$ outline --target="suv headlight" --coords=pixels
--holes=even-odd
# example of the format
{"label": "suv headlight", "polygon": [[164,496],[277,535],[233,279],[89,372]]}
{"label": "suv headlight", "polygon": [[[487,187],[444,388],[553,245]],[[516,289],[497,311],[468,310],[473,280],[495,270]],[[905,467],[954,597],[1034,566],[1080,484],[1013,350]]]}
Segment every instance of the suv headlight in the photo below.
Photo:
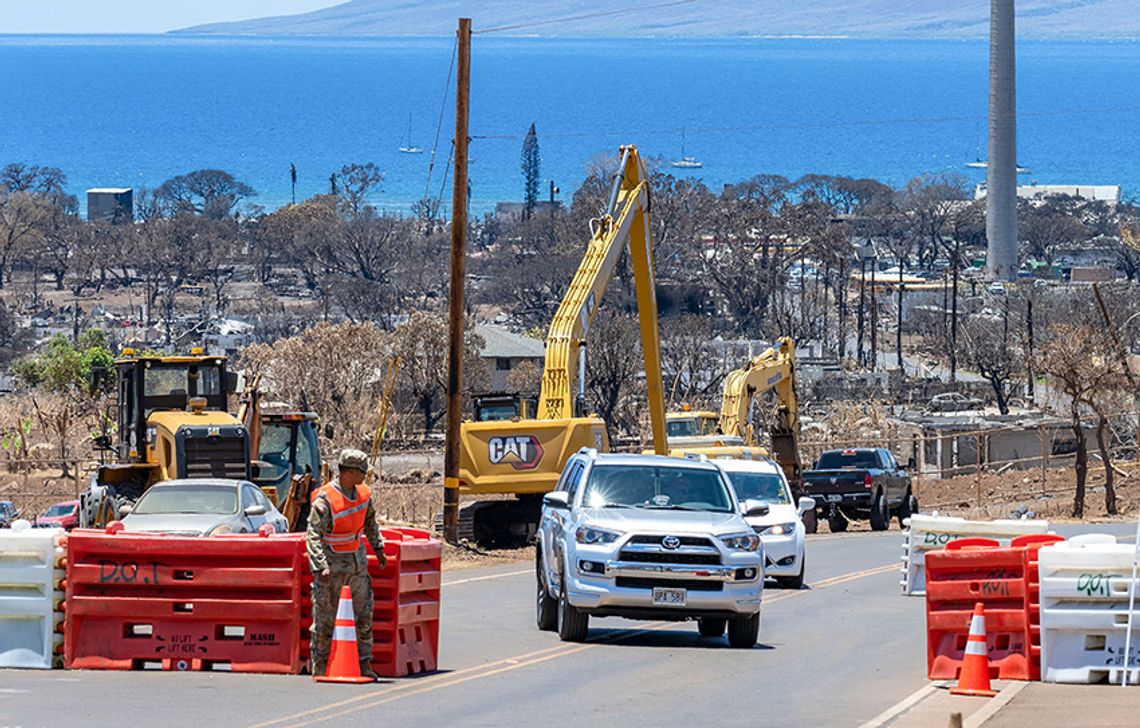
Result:
{"label": "suv headlight", "polygon": [[742,551],[753,552],[757,550],[760,544],[760,538],[754,532],[733,534],[719,536],[720,541],[729,549]]}
{"label": "suv headlight", "polygon": [[583,526],[578,528],[575,534],[575,539],[577,543],[586,545],[603,544],[609,544],[615,542],[622,534],[619,532],[587,526]]}
{"label": "suv headlight", "polygon": [[796,525],[794,521],[788,523],[774,524],[763,529],[760,535],[789,535],[794,534]]}

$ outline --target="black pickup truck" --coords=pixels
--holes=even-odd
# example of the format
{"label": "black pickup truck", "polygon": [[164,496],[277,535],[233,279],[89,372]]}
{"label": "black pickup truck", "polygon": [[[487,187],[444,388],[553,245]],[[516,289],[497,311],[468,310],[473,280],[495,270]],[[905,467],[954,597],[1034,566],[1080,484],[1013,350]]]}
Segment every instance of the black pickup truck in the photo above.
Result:
{"label": "black pickup truck", "polygon": [[892,515],[896,515],[901,527],[903,520],[918,512],[918,503],[912,492],[910,475],[899,464],[891,452],[882,448],[856,448],[824,451],[811,469],[803,473],[804,494],[815,499],[817,506],[817,518],[826,517],[832,532],[846,531],[848,520],[868,519],[873,531],[887,530]]}

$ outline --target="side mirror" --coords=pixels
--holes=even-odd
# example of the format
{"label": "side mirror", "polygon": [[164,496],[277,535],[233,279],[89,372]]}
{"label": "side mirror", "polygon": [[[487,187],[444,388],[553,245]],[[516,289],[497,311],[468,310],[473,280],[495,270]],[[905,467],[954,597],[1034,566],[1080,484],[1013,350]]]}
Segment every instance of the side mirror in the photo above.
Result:
{"label": "side mirror", "polygon": [[749,499],[742,503],[745,517],[760,517],[768,515],[770,511],[770,505],[761,501]]}
{"label": "side mirror", "polygon": [[228,395],[237,392],[239,384],[239,376],[237,372],[226,371],[223,384],[224,390]]}
{"label": "side mirror", "polygon": [[244,509],[243,513],[247,516],[260,516],[266,514],[266,508],[261,505],[254,505],[248,507]]}
{"label": "side mirror", "polygon": [[93,437],[92,442],[95,449],[103,451],[112,450],[113,447],[110,435],[101,434]]}
{"label": "side mirror", "polygon": [[798,512],[801,514],[814,510],[816,506],[816,500],[812,497],[801,497],[798,501]]}
{"label": "side mirror", "polygon": [[569,509],[569,494],[563,491],[556,491],[545,494],[543,498],[543,505],[547,507],[559,509]]}
{"label": "side mirror", "polygon": [[914,456],[910,456],[907,462],[906,469],[909,470],[914,470],[916,466],[916,460]]}
{"label": "side mirror", "polygon": [[324,434],[325,438],[330,439],[334,439],[335,432],[332,423],[326,423],[324,426]]}
{"label": "side mirror", "polygon": [[124,504],[119,507],[118,513],[120,518],[124,517],[132,512],[133,506],[129,504]]}

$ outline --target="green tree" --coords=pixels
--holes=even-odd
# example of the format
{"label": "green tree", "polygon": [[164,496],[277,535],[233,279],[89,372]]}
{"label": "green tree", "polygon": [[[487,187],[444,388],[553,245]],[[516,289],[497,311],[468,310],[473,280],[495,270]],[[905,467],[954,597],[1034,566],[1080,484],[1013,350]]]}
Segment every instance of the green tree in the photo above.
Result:
{"label": "green tree", "polygon": [[530,219],[533,213],[538,200],[540,172],[540,155],[535,124],[532,123],[523,141],[521,157],[521,167],[524,178],[524,208],[523,219]]}

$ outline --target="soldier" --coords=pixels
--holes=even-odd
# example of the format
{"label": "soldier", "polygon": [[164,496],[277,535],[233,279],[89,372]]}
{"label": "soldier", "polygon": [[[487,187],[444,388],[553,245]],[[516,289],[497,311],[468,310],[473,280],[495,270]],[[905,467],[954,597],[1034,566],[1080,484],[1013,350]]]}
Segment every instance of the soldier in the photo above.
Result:
{"label": "soldier", "polygon": [[339,455],[337,480],[327,483],[313,494],[306,537],[307,550],[314,579],[312,587],[313,621],[311,632],[311,667],[313,676],[326,674],[330,646],[341,587],[347,583],[352,591],[358,649],[362,676],[377,678],[370,665],[373,641],[373,594],[363,539],[367,539],[383,568],[386,562],[370,489],[363,481],[368,468],[368,456],[359,450],[345,449]]}

